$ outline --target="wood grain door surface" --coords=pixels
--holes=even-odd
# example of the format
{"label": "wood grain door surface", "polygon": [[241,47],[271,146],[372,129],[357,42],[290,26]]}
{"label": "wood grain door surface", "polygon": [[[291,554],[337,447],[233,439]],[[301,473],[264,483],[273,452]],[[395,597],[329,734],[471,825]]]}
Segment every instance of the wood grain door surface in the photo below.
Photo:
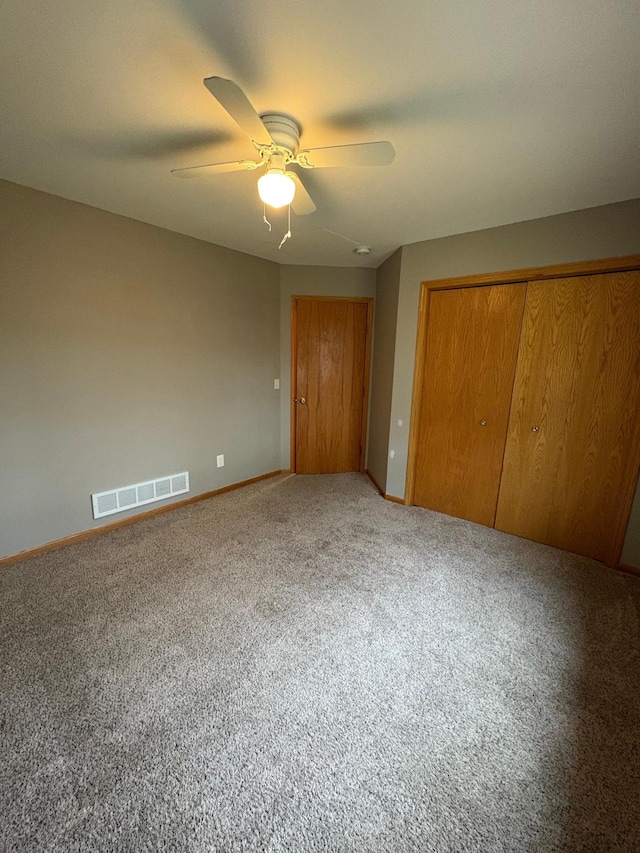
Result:
{"label": "wood grain door surface", "polygon": [[294,397],[298,399],[295,405],[295,471],[302,474],[347,472],[364,470],[363,452],[368,373],[368,349],[371,301],[366,300],[294,298],[295,370]]}
{"label": "wood grain door surface", "polygon": [[525,295],[526,284],[451,289],[432,292],[429,300],[423,392],[421,396],[414,504],[490,526],[494,523]]}
{"label": "wood grain door surface", "polygon": [[611,565],[617,562],[637,474],[640,452],[640,271],[529,282],[505,453],[501,486],[495,526],[504,531],[590,556]]}

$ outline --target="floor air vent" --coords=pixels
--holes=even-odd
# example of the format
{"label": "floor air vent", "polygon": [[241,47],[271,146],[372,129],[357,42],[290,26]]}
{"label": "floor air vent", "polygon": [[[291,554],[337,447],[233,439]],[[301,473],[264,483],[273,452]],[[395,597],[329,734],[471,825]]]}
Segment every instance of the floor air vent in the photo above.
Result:
{"label": "floor air vent", "polygon": [[183,494],[189,491],[189,472],[185,472],[164,477],[92,495],[93,517],[99,518],[177,495]]}

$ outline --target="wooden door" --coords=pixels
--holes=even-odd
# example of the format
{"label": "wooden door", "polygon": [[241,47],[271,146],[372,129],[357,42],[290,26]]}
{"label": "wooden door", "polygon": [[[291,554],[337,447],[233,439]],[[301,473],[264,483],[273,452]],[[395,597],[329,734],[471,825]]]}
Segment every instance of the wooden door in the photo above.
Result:
{"label": "wooden door", "polygon": [[293,306],[293,339],[294,367],[292,425],[294,437],[294,471],[301,474],[363,471],[368,390],[370,335],[372,300],[313,298],[294,297]]}
{"label": "wooden door", "polygon": [[640,272],[633,271],[529,283],[505,454],[496,525],[501,530],[590,556],[614,566],[619,556],[640,461]]}
{"label": "wooden door", "polygon": [[490,526],[494,522],[525,295],[526,284],[505,285],[433,291],[430,295],[416,460],[414,502],[421,506]]}

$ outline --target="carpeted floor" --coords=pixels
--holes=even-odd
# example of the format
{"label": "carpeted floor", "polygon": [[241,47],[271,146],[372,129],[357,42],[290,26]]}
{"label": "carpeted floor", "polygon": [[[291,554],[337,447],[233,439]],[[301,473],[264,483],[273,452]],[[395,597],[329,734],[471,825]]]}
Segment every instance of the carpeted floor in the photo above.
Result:
{"label": "carpeted floor", "polygon": [[328,851],[368,853],[378,851],[636,851],[640,849],[640,579],[610,571],[592,561],[428,511],[388,504],[362,476],[279,477],[1,570],[0,851]]}

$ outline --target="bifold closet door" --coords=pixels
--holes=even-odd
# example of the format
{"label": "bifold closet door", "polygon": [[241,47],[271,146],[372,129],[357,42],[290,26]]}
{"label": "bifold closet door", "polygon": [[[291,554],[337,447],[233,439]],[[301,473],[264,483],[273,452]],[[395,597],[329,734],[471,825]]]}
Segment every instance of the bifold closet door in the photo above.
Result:
{"label": "bifold closet door", "polygon": [[637,475],[640,454],[640,275],[638,271],[529,283],[495,525],[498,529],[615,564],[619,555]]}
{"label": "bifold closet door", "polygon": [[416,458],[414,504],[490,526],[494,522],[525,295],[526,284],[513,284],[432,291],[429,298],[423,384],[421,397]]}

